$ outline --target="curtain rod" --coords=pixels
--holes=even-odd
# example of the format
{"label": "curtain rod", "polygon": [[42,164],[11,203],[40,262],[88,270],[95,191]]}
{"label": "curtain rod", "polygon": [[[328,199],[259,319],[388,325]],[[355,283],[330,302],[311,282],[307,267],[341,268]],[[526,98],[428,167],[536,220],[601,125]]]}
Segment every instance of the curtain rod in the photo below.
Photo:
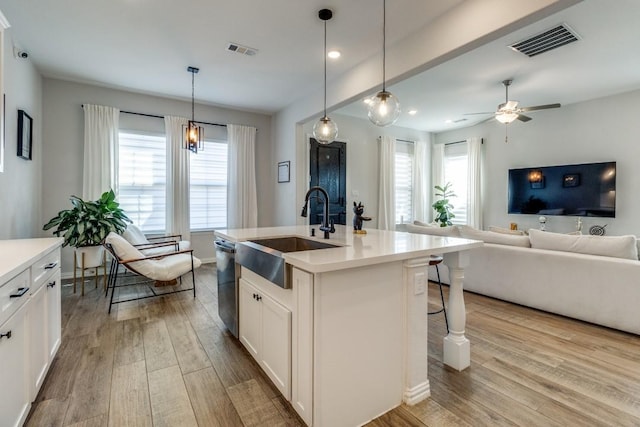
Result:
{"label": "curtain rod", "polygon": [[[456,144],[465,143],[468,141],[466,140],[460,140],[462,141],[458,141],[447,143],[443,144],[445,145],[452,145]],[[485,139],[481,138],[481,144],[484,144],[484,140]]]}
{"label": "curtain rod", "polygon": [[[409,143],[415,143],[416,141],[400,139],[396,138],[396,141],[404,142]],[[381,139],[382,137],[383,136],[378,136],[378,139]]]}
{"label": "curtain rod", "polygon": [[[164,119],[164,116],[157,115],[144,113],[134,112],[122,110],[120,110],[120,113],[128,114],[161,119]],[[228,126],[225,124],[212,123],[208,122],[199,121],[195,121],[196,123],[215,126],[226,127]],[[84,105],[84,104],[80,105],[83,109]]]}

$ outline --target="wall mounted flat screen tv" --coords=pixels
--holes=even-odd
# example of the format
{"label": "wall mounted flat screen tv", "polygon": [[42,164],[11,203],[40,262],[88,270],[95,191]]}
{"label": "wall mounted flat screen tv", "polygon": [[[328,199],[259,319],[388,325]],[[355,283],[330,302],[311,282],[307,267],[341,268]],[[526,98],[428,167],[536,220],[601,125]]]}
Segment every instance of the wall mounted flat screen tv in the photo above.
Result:
{"label": "wall mounted flat screen tv", "polygon": [[509,177],[508,214],[560,215],[604,217],[615,217],[616,185],[616,162],[595,163],[515,169],[509,169]]}

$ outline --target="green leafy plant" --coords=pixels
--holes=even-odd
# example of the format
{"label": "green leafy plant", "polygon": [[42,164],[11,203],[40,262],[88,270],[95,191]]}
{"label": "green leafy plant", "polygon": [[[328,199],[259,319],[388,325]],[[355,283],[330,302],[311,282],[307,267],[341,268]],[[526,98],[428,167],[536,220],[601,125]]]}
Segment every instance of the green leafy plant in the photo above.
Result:
{"label": "green leafy plant", "polygon": [[122,233],[127,227],[127,222],[132,222],[126,215],[115,200],[115,193],[111,190],[102,194],[97,201],[85,201],[75,195],[70,198],[73,208],[61,211],[44,226],[42,230],[48,230],[57,227],[52,233],[56,236],[64,238],[63,246],[83,247],[99,245],[106,236],[112,231]]}
{"label": "green leafy plant", "polygon": [[442,186],[433,186],[438,191],[434,194],[441,199],[432,204],[432,206],[436,212],[435,222],[439,223],[441,227],[450,226],[452,225],[451,219],[455,217],[452,211],[453,205],[448,201],[452,197],[456,197],[456,194],[449,188],[453,185],[449,182]]}

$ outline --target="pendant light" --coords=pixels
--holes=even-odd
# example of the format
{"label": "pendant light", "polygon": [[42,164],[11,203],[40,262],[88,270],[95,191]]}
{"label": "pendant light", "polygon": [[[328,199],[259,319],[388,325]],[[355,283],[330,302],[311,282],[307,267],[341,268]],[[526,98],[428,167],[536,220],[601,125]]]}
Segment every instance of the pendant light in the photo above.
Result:
{"label": "pendant light", "polygon": [[382,91],[378,92],[376,96],[372,98],[368,106],[368,116],[371,122],[378,126],[384,127],[395,123],[399,116],[400,112],[400,105],[398,99],[392,94],[386,90],[386,73],[385,69],[386,61],[386,0],[383,0],[383,84]]}
{"label": "pendant light", "polygon": [[316,122],[313,128],[313,136],[319,143],[324,145],[329,144],[337,138],[338,132],[337,124],[328,117],[326,111],[326,91],[327,81],[326,74],[327,52],[327,35],[326,24],[332,17],[332,11],[328,9],[323,9],[318,12],[319,17],[324,23],[324,112],[323,117]]}
{"label": "pendant light", "polygon": [[199,72],[199,68],[189,66],[186,70],[192,74],[192,113],[191,120],[189,120],[187,125],[183,125],[183,148],[187,149],[195,153],[204,149],[204,132],[203,127],[199,126],[195,120],[194,111],[194,107],[195,103],[194,98],[194,80],[195,74]]}

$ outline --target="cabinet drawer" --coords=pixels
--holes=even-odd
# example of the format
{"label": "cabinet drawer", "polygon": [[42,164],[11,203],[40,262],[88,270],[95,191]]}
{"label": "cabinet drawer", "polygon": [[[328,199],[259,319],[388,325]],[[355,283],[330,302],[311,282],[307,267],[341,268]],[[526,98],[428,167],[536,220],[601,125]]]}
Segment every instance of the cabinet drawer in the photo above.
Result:
{"label": "cabinet drawer", "polygon": [[60,250],[57,249],[47,254],[34,263],[31,268],[32,272],[33,291],[37,290],[55,271],[60,268]]}
{"label": "cabinet drawer", "polygon": [[20,288],[24,289],[30,287],[30,270],[27,269],[0,287],[0,324],[4,323],[12,314],[28,300],[29,296],[29,292],[24,292],[21,296],[11,297],[11,295],[17,295],[21,293]]}

